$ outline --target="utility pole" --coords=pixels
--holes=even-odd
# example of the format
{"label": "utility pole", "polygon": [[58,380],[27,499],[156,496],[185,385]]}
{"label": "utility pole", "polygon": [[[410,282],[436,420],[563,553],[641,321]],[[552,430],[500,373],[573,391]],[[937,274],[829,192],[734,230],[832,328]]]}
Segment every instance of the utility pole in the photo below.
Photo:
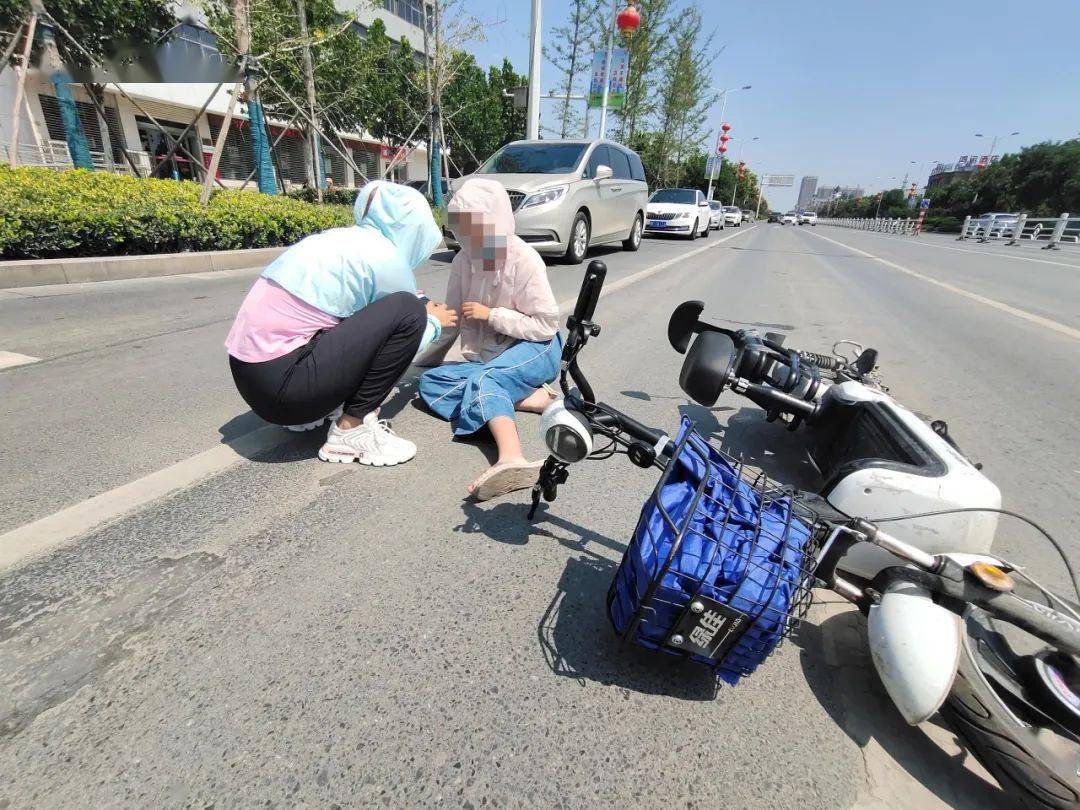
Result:
{"label": "utility pole", "polygon": [[[542,58],[541,36],[542,18],[542,0],[532,0],[531,15],[531,43],[529,73],[529,82],[527,106],[527,127],[526,138],[530,140],[537,139],[539,135],[540,81]],[[610,44],[607,58],[610,63]],[[603,129],[603,117],[600,128]]]}
{"label": "utility pole", "polygon": [[[609,97],[610,75],[614,44],[614,30],[609,20],[607,27],[606,47],[603,80],[603,86],[598,138],[604,138],[606,133]],[[613,3],[613,14],[618,10],[618,0]]]}
{"label": "utility pole", "polygon": [[308,141],[311,152],[312,162],[312,169],[308,174],[309,179],[313,180],[317,202],[321,204],[323,200],[323,183],[319,136],[314,124],[316,99],[312,57],[308,35],[305,0],[296,0],[298,20],[301,38],[303,39],[302,52],[304,67],[308,112],[310,119],[307,129],[308,133]]}

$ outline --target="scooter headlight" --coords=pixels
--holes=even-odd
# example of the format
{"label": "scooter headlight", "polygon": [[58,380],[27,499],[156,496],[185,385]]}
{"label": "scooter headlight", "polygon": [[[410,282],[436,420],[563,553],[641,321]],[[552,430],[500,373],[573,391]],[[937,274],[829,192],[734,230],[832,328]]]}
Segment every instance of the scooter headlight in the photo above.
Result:
{"label": "scooter headlight", "polygon": [[564,400],[560,398],[548,406],[542,414],[540,425],[540,434],[551,455],[566,463],[576,463],[582,461],[590,455],[593,449],[593,438],[591,430],[585,418],[578,411],[567,408]]}

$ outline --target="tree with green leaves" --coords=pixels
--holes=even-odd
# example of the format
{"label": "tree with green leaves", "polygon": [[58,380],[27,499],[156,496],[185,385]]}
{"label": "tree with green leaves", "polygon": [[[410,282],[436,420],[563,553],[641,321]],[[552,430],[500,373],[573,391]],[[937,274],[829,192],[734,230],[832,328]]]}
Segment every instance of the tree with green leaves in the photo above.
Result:
{"label": "tree with green leaves", "polygon": [[414,51],[406,38],[397,43],[387,36],[382,20],[376,20],[368,30],[365,45],[369,62],[369,79],[365,84],[365,110],[363,120],[367,130],[378,139],[393,146],[404,147],[411,141],[421,140],[427,136],[427,102],[422,71],[415,60]]}
{"label": "tree with green leaves", "polygon": [[[625,43],[629,54],[629,61],[625,104],[621,109],[614,112],[619,122],[618,136],[625,143],[630,143],[639,129],[646,129],[651,118],[658,109],[658,100],[663,94],[657,92],[656,73],[662,69],[665,57],[669,53],[672,30],[682,12],[676,8],[674,0],[639,0],[637,7],[641,15],[641,26]],[[607,19],[606,24],[611,25],[611,21]]]}
{"label": "tree with green leaves", "polygon": [[470,174],[503,143],[502,100],[493,90],[485,74],[471,54],[457,52],[454,62],[454,74],[443,95],[442,101],[446,112],[444,120],[451,163],[460,174]]}
{"label": "tree with green leaves", "polygon": [[556,126],[552,129],[563,139],[582,131],[582,117],[579,107],[580,102],[571,100],[568,96],[586,93],[594,53],[605,46],[604,39],[605,27],[603,21],[608,10],[608,3],[604,0],[572,0],[567,23],[551,29],[544,51],[545,58],[557,69],[559,78],[556,83],[558,101],[554,109]]}
{"label": "tree with green leaves", "polygon": [[[344,130],[360,130],[366,125],[367,91],[371,69],[366,47],[359,35],[337,11],[333,0],[303,0],[309,36],[304,39],[299,27],[296,0],[248,0],[251,31],[251,51],[262,73],[273,77],[274,81],[261,83],[260,95],[270,113],[284,120],[292,120],[296,112],[293,102],[306,98],[306,80],[303,53],[304,44],[309,47],[312,57],[315,92],[319,105],[318,118],[333,128]],[[222,35],[219,47],[224,53],[235,57],[235,24],[231,0],[206,0],[205,8],[211,28]]]}
{"label": "tree with green leaves", "polygon": [[526,137],[526,110],[515,108],[513,99],[504,94],[513,91],[514,87],[526,86],[528,82],[527,77],[518,73],[508,58],[504,58],[501,68],[489,67],[488,81],[491,91],[501,104],[501,136],[499,146]]}
{"label": "tree with green leaves", "polygon": [[[46,11],[82,48],[76,47],[63,32],[57,32],[57,47],[66,64],[82,68],[92,67],[92,63],[112,56],[133,43],[137,45],[149,45],[177,24],[172,0],[60,0],[45,0]],[[26,21],[30,12],[30,0],[0,0],[0,31],[12,34]]]}
{"label": "tree with green leaves", "polygon": [[659,109],[660,154],[659,179],[665,185],[676,185],[680,182],[684,157],[699,147],[707,133],[704,126],[709,108],[715,103],[718,94],[710,88],[711,69],[716,57],[712,48],[714,33],[704,33],[702,16],[696,7],[687,8],[671,30],[671,38],[663,63],[662,85],[665,89]]}

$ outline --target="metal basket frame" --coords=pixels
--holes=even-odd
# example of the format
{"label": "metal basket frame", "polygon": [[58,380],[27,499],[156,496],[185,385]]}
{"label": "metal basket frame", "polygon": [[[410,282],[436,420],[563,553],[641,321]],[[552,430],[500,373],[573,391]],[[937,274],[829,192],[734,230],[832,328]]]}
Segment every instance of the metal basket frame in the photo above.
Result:
{"label": "metal basket frame", "polygon": [[[646,615],[658,615],[657,606],[664,605],[681,615],[703,596],[704,589],[713,587],[724,547],[716,541],[703,575],[698,577],[671,569],[687,536],[696,533],[707,541],[712,540],[694,525],[696,516],[714,523],[720,521],[718,537],[723,537],[731,522],[736,498],[741,497],[740,486],[745,484],[751,495],[757,497],[758,519],[752,545],[743,553],[736,553],[742,560],[742,577],[731,587],[734,595],[754,571],[765,569],[753,559],[753,551],[760,546],[763,535],[777,541],[786,561],[793,520],[798,520],[810,533],[805,543],[795,551],[802,556],[798,564],[799,573],[785,616],[770,606],[781,580],[775,576],[769,599],[763,599],[757,612],[749,616],[747,628],[759,622],[771,611],[780,629],[776,647],[794,631],[811,606],[817,555],[830,529],[803,500],[794,488],[782,486],[760,472],[752,474],[743,462],[715,446],[690,423],[675,448],[644,508],[635,530],[633,543],[642,531],[649,532],[645,524],[649,505],[654,504],[673,540],[665,561],[653,577],[621,637],[625,641],[633,641]],[[679,466],[679,459],[689,446],[708,468],[697,485],[681,526],[663,504],[661,493]],[[780,501],[785,501],[786,517],[780,536],[764,528],[760,517],[765,510]],[[662,600],[657,593],[670,572],[691,587],[685,587],[686,599],[675,602]],[[693,446],[694,437],[731,466],[734,476],[732,487],[724,482],[707,453]],[[665,652],[689,658],[695,657],[688,651],[679,649],[670,643],[673,626],[668,628],[665,641],[657,647]],[[711,480],[720,482],[722,494],[731,496],[724,505],[707,493]],[[711,514],[699,509],[704,501],[722,507]],[[725,656],[711,665],[717,669],[727,665]],[[608,597],[609,608],[616,594],[613,581]],[[650,541],[659,554],[660,545],[650,531]],[[740,675],[748,675],[754,670],[736,666]]]}

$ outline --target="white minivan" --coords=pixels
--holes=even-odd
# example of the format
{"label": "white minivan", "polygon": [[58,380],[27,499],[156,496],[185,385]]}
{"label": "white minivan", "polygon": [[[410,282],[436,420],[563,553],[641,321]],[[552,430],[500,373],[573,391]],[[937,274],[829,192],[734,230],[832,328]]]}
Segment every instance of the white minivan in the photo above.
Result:
{"label": "white minivan", "polygon": [[[643,165],[637,154],[622,145],[606,140],[538,140],[511,142],[500,149],[480,166],[474,174],[452,181],[451,192],[470,177],[477,176],[496,181],[506,188],[514,211],[516,234],[542,254],[560,256],[573,265],[582,263],[590,246],[620,242],[627,251],[635,251],[640,247],[644,226],[648,189]],[[447,244],[452,248],[457,246],[452,233],[446,233]]]}

